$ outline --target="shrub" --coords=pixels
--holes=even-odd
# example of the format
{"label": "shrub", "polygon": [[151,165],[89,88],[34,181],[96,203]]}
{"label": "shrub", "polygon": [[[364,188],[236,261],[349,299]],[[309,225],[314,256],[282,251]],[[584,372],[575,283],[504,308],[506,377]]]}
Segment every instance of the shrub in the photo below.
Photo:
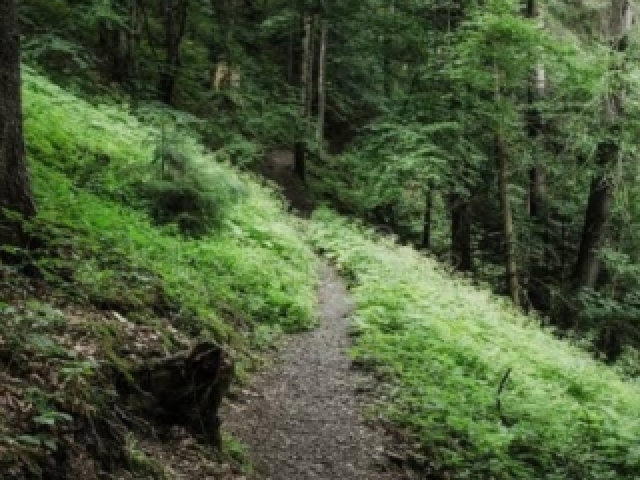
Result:
{"label": "shrub", "polygon": [[179,139],[168,144],[164,142],[157,148],[150,174],[146,179],[137,183],[134,189],[137,197],[144,199],[146,206],[155,222],[162,225],[172,223],[177,225],[181,233],[192,236],[199,236],[222,224],[226,211],[244,195],[241,185],[228,176],[216,175],[214,164],[207,170],[203,164],[198,162],[188,149],[181,149]]}

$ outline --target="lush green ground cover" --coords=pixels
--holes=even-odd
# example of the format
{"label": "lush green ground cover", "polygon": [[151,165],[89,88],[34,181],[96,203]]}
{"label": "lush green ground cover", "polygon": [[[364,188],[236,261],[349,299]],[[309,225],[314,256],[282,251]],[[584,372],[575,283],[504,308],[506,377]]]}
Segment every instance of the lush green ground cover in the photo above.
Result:
{"label": "lush green ground cover", "polygon": [[[255,359],[255,350],[269,345],[280,332],[308,329],[314,322],[316,258],[300,234],[295,219],[286,214],[277,195],[249,175],[239,173],[202,148],[188,127],[175,120],[183,113],[148,108],[136,118],[119,105],[88,104],[26,68],[24,75],[24,118],[29,167],[39,214],[25,224],[30,242],[25,248],[2,246],[0,266],[0,397],[6,399],[0,417],[0,470],[13,478],[41,478],[56,470],[54,459],[62,463],[73,457],[105,461],[146,474],[158,470],[151,458],[140,468],[134,433],[127,433],[114,405],[125,401],[116,393],[114,371],[125,374],[145,361],[183,351],[200,340],[216,341],[235,359],[235,374],[242,376]],[[162,208],[176,216],[158,216]],[[195,235],[184,226],[199,226]],[[78,433],[72,438],[64,435],[70,429]],[[98,452],[92,445],[107,445]],[[97,472],[101,466],[85,467]]]}
{"label": "lush green ground cover", "polygon": [[[611,369],[596,362],[585,352],[553,337],[534,320],[519,313],[501,299],[470,285],[467,280],[453,278],[436,263],[409,248],[381,239],[327,211],[316,211],[308,233],[316,247],[327,254],[353,282],[357,309],[353,319],[358,333],[354,356],[392,378],[387,402],[380,407],[391,420],[410,427],[424,448],[427,468],[451,473],[447,478],[500,479],[640,479],[640,449],[637,441],[640,436],[640,390],[636,384],[625,382]],[[497,406],[498,391],[508,371],[500,396],[501,408]]]}
{"label": "lush green ground cover", "polygon": [[[119,282],[126,270],[145,270],[156,276],[173,309],[184,319],[191,318],[193,327],[211,327],[220,339],[232,333],[235,324],[223,321],[231,316],[237,321],[294,330],[311,325],[313,308],[314,262],[311,253],[299,237],[290,218],[282,210],[281,203],[271,192],[226,166],[215,162],[215,157],[206,153],[186,129],[180,130],[169,119],[171,112],[148,112],[149,119],[164,122],[164,131],[129,114],[118,106],[92,105],[62,90],[41,77],[27,71],[25,78],[25,126],[30,163],[41,222],[69,227],[74,233],[73,242],[81,243],[90,255],[81,262],[74,276],[75,288],[105,302],[140,302],[139,289],[144,287],[144,279],[133,282]],[[159,166],[153,150],[168,136],[167,129],[179,140],[172,145],[195,176],[206,179],[205,190],[217,210],[208,235],[195,239],[180,236],[175,225],[155,226],[146,213],[154,207],[139,199],[138,185],[151,179]]]}

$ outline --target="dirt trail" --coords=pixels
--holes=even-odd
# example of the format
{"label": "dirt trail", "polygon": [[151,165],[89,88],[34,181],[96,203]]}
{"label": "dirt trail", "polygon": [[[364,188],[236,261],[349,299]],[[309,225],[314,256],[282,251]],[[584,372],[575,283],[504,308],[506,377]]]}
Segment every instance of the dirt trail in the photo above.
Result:
{"label": "dirt trail", "polygon": [[361,379],[351,368],[346,352],[349,345],[347,317],[353,307],[344,283],[329,266],[322,269],[323,280],[319,292],[319,310],[321,325],[315,330],[292,337],[273,367],[256,378],[248,391],[230,407],[224,426],[247,445],[255,470],[253,478],[268,480],[388,480],[405,478],[401,473],[390,468],[384,459],[390,440],[381,432],[370,427],[361,416],[356,385]]}
{"label": "dirt trail", "polygon": [[287,200],[289,204],[299,216],[306,217],[310,214],[314,207],[314,202],[308,188],[293,172],[294,160],[293,152],[286,150],[275,150],[268,153],[265,160],[258,168],[258,172],[264,177],[278,185],[283,195]]}

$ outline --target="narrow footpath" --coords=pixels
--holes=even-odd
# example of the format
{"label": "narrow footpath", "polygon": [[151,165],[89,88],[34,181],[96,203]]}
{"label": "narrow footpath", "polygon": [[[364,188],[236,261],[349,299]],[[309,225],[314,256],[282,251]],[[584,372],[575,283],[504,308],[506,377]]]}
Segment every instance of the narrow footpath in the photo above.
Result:
{"label": "narrow footpath", "polygon": [[391,442],[380,429],[374,429],[362,418],[357,385],[364,379],[350,368],[350,361],[346,353],[349,343],[347,318],[352,308],[352,303],[344,283],[332,268],[324,265],[319,293],[319,307],[320,326],[312,331],[293,336],[280,353],[273,366],[257,376],[252,384],[227,411],[223,426],[247,445],[254,468],[253,478],[264,480],[395,480],[407,478],[402,472],[390,466],[387,457]]}

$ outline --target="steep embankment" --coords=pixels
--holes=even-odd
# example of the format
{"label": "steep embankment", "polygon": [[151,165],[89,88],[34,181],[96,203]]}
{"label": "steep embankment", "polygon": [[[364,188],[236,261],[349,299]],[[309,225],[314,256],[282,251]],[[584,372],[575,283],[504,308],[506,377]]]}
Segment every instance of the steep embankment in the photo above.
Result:
{"label": "steep embankment", "polygon": [[640,391],[636,383],[624,381],[612,369],[597,363],[585,352],[553,336],[530,317],[523,316],[505,301],[450,275],[436,263],[409,248],[378,238],[367,229],[355,227],[327,211],[316,211],[308,233],[317,248],[325,253],[352,282],[355,302],[354,326],[358,333],[355,355],[359,362],[371,366],[385,381],[378,410],[395,422],[407,427],[424,448],[412,456],[412,463],[421,463],[421,470],[445,478],[542,479],[637,479],[640,468],[640,450],[636,444],[640,434]]}
{"label": "steep embankment", "polygon": [[[167,428],[181,419],[171,419],[171,412],[161,412],[148,391],[129,384],[144,376],[145,368],[166,357],[187,351],[195,342],[212,341],[225,346],[225,357],[235,360],[236,375],[244,376],[255,359],[254,351],[270,343],[278,332],[305,329],[313,322],[316,277],[314,257],[296,230],[294,220],[283,212],[281,200],[254,179],[216,161],[217,155],[206,152],[188,129],[189,116],[167,110],[139,109],[133,117],[124,106],[111,103],[90,104],[25,68],[24,77],[25,130],[31,174],[39,216],[25,226],[31,242],[23,248],[2,246],[0,269],[0,404],[0,472],[9,478],[97,478],[101,472],[124,469],[118,479],[142,475],[174,478],[205,478],[212,472],[225,473],[200,440],[201,431]],[[178,356],[144,381],[150,390],[170,388],[172,364],[210,368],[195,354],[185,359]],[[153,440],[158,432],[169,435],[170,449]],[[217,398],[202,390],[198,394],[214,405]],[[184,458],[208,458],[201,463],[184,462]],[[213,377],[212,387],[227,380]],[[198,473],[199,464],[209,469]]]}

